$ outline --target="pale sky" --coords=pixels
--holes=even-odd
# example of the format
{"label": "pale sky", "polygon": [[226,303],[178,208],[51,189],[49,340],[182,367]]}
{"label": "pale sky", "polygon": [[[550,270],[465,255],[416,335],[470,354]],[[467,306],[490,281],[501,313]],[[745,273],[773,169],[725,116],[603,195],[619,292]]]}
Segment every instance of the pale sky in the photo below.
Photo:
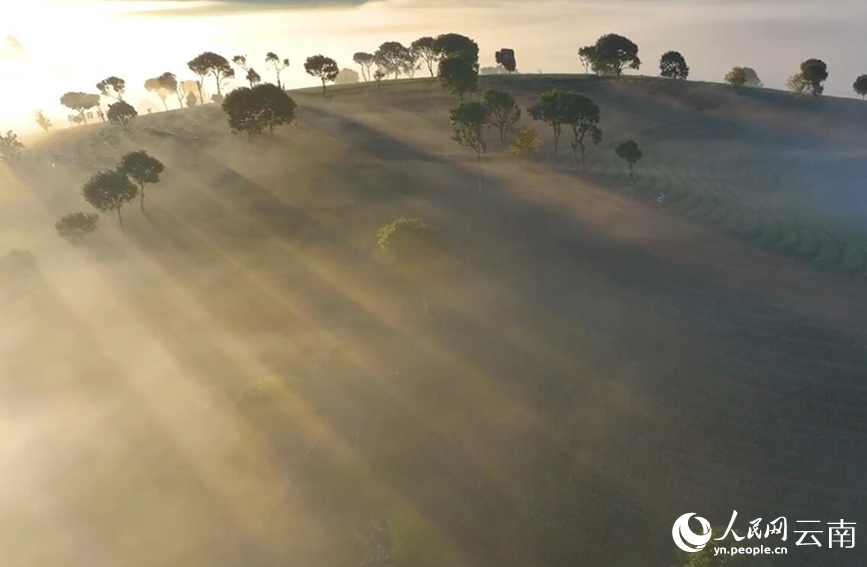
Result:
{"label": "pale sky", "polygon": [[682,51],[691,67],[691,79],[717,81],[734,65],[754,66],[767,87],[781,88],[803,59],[814,57],[826,60],[830,73],[826,94],[852,97],[851,85],[857,75],[867,73],[867,50],[863,46],[863,25],[867,18],[867,3],[862,0],[469,0],[214,0],[0,0],[0,83],[4,88],[0,110],[0,130],[14,128],[24,133],[34,130],[32,115],[41,108],[59,126],[65,126],[68,111],[59,105],[59,97],[66,91],[95,92],[95,83],[111,74],[127,79],[128,100],[143,113],[149,107],[159,111],[161,102],[142,88],[144,80],[170,70],[181,79],[193,79],[185,63],[203,51],[215,51],[228,58],[244,53],[264,78],[273,80],[262,61],[267,50],[289,58],[292,65],[286,77],[289,88],[314,85],[315,81],[303,73],[303,60],[318,52],[335,58],[342,67],[354,67],[350,58],[355,51],[373,51],[382,42],[392,40],[408,43],[421,36],[453,31],[471,36],[480,44],[482,65],[493,65],[493,52],[502,47],[515,48],[521,72],[580,72],[577,50],[608,31],[626,35],[638,44],[643,63],[640,74],[657,75],[659,55],[670,49]]}

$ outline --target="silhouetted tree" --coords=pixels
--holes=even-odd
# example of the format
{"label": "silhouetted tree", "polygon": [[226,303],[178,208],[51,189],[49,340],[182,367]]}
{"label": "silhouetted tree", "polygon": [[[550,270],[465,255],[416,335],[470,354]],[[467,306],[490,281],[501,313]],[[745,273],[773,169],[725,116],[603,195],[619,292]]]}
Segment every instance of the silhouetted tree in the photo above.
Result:
{"label": "silhouetted tree", "polygon": [[382,44],[380,46],[374,54],[374,59],[378,67],[385,69],[386,75],[393,74],[397,78],[401,72],[404,52],[408,49],[399,42],[390,41]]}
{"label": "silhouetted tree", "polygon": [[176,95],[178,99],[180,108],[183,108],[183,101],[181,89],[176,77],[172,72],[166,72],[157,77],[157,81],[165,93],[172,93]]}
{"label": "silhouetted tree", "polygon": [[595,60],[595,46],[586,46],[579,49],[579,57],[585,69],[585,74],[589,74]]}
{"label": "silhouetted tree", "polygon": [[634,165],[643,157],[643,153],[636,141],[630,140],[618,144],[615,150],[616,155],[621,159],[627,162],[630,176],[630,182],[634,184]]}
{"label": "silhouetted tree", "polygon": [[84,241],[86,237],[94,232],[97,228],[99,215],[95,213],[76,212],[62,217],[55,224],[55,228],[58,235],[72,244],[77,246]]}
{"label": "silhouetted tree", "polygon": [[503,66],[510,74],[516,71],[516,59],[514,50],[503,48],[495,53],[495,59],[497,63]]}
{"label": "silhouetted tree", "polygon": [[365,52],[356,52],[353,57],[353,61],[360,66],[362,76],[366,82],[371,80],[371,74],[370,72],[371,68],[375,62],[375,55]]}
{"label": "silhouetted tree", "polygon": [[119,224],[123,230],[123,221],[121,213],[122,206],[134,199],[138,191],[137,187],[132,183],[126,174],[116,170],[111,170],[95,174],[83,187],[82,193],[86,201],[97,210],[104,213],[113,210],[117,212]]}
{"label": "silhouetted tree", "polygon": [[78,92],[68,92],[61,97],[60,102],[63,105],[79,113],[80,121],[83,124],[87,124],[87,111],[99,105],[99,95],[95,94],[90,94]]}
{"label": "silhouetted tree", "polygon": [[488,119],[490,124],[498,130],[500,139],[503,144],[507,144],[509,131],[520,119],[522,113],[520,109],[512,96],[508,93],[492,89],[484,91],[483,100],[488,112]]}
{"label": "silhouetted tree", "polygon": [[438,57],[434,47],[435,39],[427,36],[418,39],[411,44],[410,49],[416,54],[418,58],[424,61],[432,78],[434,75],[434,68],[438,61]]}
{"label": "silhouetted tree", "polygon": [[39,110],[35,116],[35,121],[43,130],[47,132],[52,126],[51,122],[44,114],[42,110]]}
{"label": "silhouetted tree", "polygon": [[268,52],[266,55],[266,63],[272,67],[275,71],[277,79],[277,84],[278,88],[283,89],[283,86],[281,80],[281,72],[290,66],[290,62],[288,58],[281,58],[273,52]]}
{"label": "silhouetted tree", "polygon": [[305,63],[305,71],[310,75],[319,78],[322,83],[323,93],[327,94],[326,83],[334,81],[339,73],[339,68],[336,62],[332,59],[323,55],[315,55],[308,58]]}
{"label": "silhouetted tree", "polygon": [[386,76],[384,71],[380,69],[377,69],[374,74],[373,77],[376,82],[377,86],[377,90],[381,90],[381,82],[385,77]]}
{"label": "silhouetted tree", "polygon": [[625,37],[615,34],[608,34],[599,38],[591,51],[593,68],[598,72],[612,73],[619,77],[624,68],[639,69],[641,62],[639,58],[637,45]]}
{"label": "silhouetted tree", "polygon": [[137,111],[130,105],[124,101],[119,101],[109,106],[107,117],[111,123],[120,125],[124,130],[128,130],[129,125],[138,115]]}
{"label": "silhouetted tree", "polygon": [[166,100],[167,96],[171,93],[162,85],[159,78],[152,78],[147,80],[146,79],[144,86],[146,90],[155,94],[159,97],[164,105],[165,110],[168,110],[168,106]]}
{"label": "silhouetted tree", "polygon": [[863,101],[867,96],[867,75],[862,75],[857,78],[853,84],[853,90],[860,96],[862,96]]}
{"label": "silhouetted tree", "polygon": [[558,153],[559,141],[561,135],[564,116],[564,100],[567,94],[564,90],[553,89],[540,94],[537,102],[527,109],[533,119],[547,124],[552,127],[554,138],[554,154]]}
{"label": "silhouetted tree", "polygon": [[668,51],[660,58],[660,66],[661,76],[674,79],[676,87],[678,80],[685,80],[689,74],[689,68],[682,54],[676,51]]}
{"label": "silhouetted tree", "polygon": [[19,141],[17,134],[10,130],[4,135],[0,134],[0,160],[10,165],[14,165],[20,158],[22,150],[25,149],[24,144]]}
{"label": "silhouetted tree", "polygon": [[247,134],[249,140],[260,134],[267,128],[273,137],[274,127],[291,123],[294,119],[296,105],[294,101],[286,92],[272,84],[264,83],[250,89],[245,87],[234,90],[225,99],[222,106],[227,115],[229,125],[233,132]]}
{"label": "silhouetted tree", "polygon": [[804,82],[807,83],[809,92],[814,96],[820,96],[824,90],[823,83],[828,77],[827,65],[823,61],[816,59],[808,59],[801,64],[800,69],[800,75]]}
{"label": "silhouetted tree", "polygon": [[145,196],[144,188],[148,184],[155,184],[160,182],[160,175],[164,170],[164,165],[157,159],[151,156],[143,150],[133,152],[129,152],[123,156],[117,170],[125,174],[139,187],[140,204],[141,212],[145,212],[144,200]]}
{"label": "silhouetted tree", "polygon": [[570,126],[573,132],[573,141],[571,146],[577,162],[579,150],[581,157],[581,164],[585,163],[586,145],[586,139],[589,134],[593,144],[598,145],[602,140],[602,132],[598,125],[600,118],[600,109],[592,100],[585,96],[577,93],[566,92],[561,94],[559,104],[562,124]]}
{"label": "silhouetted tree", "polygon": [[192,72],[200,78],[199,91],[199,97],[200,101],[204,101],[204,96],[201,89],[201,84],[206,76],[211,75],[215,79],[217,90],[217,96],[222,96],[221,91],[222,83],[226,80],[234,77],[235,73],[228,60],[218,54],[211,52],[205,52],[188,62],[188,66]]}
{"label": "silhouetted tree", "polygon": [[433,45],[433,49],[435,53],[440,60],[440,69],[442,64],[442,59],[453,58],[458,58],[462,59],[477,72],[479,67],[479,48],[476,42],[465,36],[453,33],[439,35],[434,41]]}
{"label": "silhouetted tree", "polygon": [[122,101],[125,90],[125,80],[113,76],[100,81],[96,86],[97,88],[102,95],[114,99],[118,101]]}
{"label": "silhouetted tree", "polygon": [[476,92],[478,84],[478,73],[477,68],[471,65],[466,59],[459,57],[447,57],[440,60],[439,64],[438,75],[443,89],[459,96],[462,102],[467,92]]}

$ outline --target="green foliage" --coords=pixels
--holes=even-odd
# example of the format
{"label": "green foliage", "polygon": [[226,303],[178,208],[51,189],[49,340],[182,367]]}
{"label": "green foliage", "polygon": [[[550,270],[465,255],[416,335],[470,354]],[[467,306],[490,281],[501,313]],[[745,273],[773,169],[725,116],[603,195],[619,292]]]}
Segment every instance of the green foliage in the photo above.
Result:
{"label": "green foliage", "polygon": [[78,245],[85,240],[85,238],[96,230],[98,225],[99,215],[95,213],[76,212],[64,216],[55,223],[55,228],[58,235],[74,245]]}
{"label": "green foliage", "polygon": [[816,59],[808,59],[801,64],[800,69],[800,78],[807,86],[807,91],[814,96],[819,96],[823,94],[824,88],[823,83],[828,77],[827,65],[823,61]]}
{"label": "green foliage", "polygon": [[455,58],[462,59],[477,72],[479,68],[479,47],[475,41],[465,36],[453,33],[439,35],[434,41],[433,46],[434,51],[440,59]]}
{"label": "green foliage", "polygon": [[582,48],[578,55],[588,62],[597,73],[621,75],[624,68],[639,69],[641,62],[638,56],[638,46],[625,37],[615,34],[608,34],[599,38],[594,46]]}
{"label": "green foliage", "polygon": [[12,165],[16,163],[20,158],[22,150],[25,149],[24,144],[19,141],[17,134],[10,130],[4,135],[0,134],[0,161]]}
{"label": "green foliage", "polygon": [[619,143],[615,150],[616,155],[621,159],[627,162],[630,174],[630,180],[634,183],[634,165],[644,156],[637,142],[633,140],[630,140]]}
{"label": "green foliage", "polygon": [[393,41],[383,43],[374,55],[374,60],[376,64],[388,74],[393,73],[396,79],[402,72],[411,78],[414,74],[416,69],[419,56],[416,52],[398,42]]}
{"label": "green foliage", "polygon": [[488,122],[493,126],[498,129],[501,141],[506,145],[509,132],[516,123],[520,120],[522,112],[513,97],[508,93],[492,89],[487,89],[483,95],[483,100],[488,112]]}
{"label": "green foliage", "polygon": [[551,126],[554,134],[554,152],[557,152],[562,129],[564,112],[563,111],[563,100],[567,93],[558,89],[553,89],[540,94],[537,102],[527,109],[533,120],[540,121]]}
{"label": "green foliage", "polygon": [[602,142],[602,131],[598,126],[601,116],[600,109],[592,100],[585,96],[577,93],[564,93],[561,98],[561,119],[562,123],[571,127],[574,137],[571,147],[577,159],[577,150],[581,155],[581,162],[585,163],[586,145],[586,138],[589,133],[591,141],[595,146]]}
{"label": "green foliage", "polygon": [[138,114],[134,107],[124,101],[119,101],[109,106],[107,117],[110,122],[121,126],[124,130],[128,130],[129,125],[138,115]]}
{"label": "green foliage", "polygon": [[526,157],[531,156],[537,153],[543,145],[542,141],[535,129],[528,127],[522,126],[515,129],[512,142],[506,150],[508,154],[517,157]]}
{"label": "green foliage", "polygon": [[401,264],[417,264],[422,263],[432,254],[441,250],[442,244],[438,231],[419,218],[408,218],[402,217],[380,228],[376,234],[377,243],[381,253],[387,258]]}
{"label": "green foliage", "polygon": [[853,89],[860,97],[861,95],[863,100],[867,95],[867,75],[860,75],[853,84]]}
{"label": "green foliage", "polygon": [[86,201],[100,212],[117,211],[119,223],[123,226],[121,211],[122,206],[135,198],[139,189],[132,183],[126,174],[116,170],[111,170],[95,174],[83,187],[82,193]]}
{"label": "green foliage", "polygon": [[789,77],[787,81],[787,87],[790,92],[799,96],[809,93],[811,89],[810,85],[799,72],[798,73]]}
{"label": "green foliage", "polygon": [[274,85],[268,83],[258,85],[252,88],[242,87],[231,92],[223,101],[222,106],[227,115],[230,128],[236,133],[246,133],[249,140],[260,134],[266,129],[273,135],[275,127],[292,123],[295,117],[296,103],[286,92]]}
{"label": "green foliage", "polygon": [[160,182],[160,175],[164,170],[164,165],[157,159],[151,156],[143,150],[127,153],[122,158],[118,170],[128,176],[134,183],[138,184],[139,188],[141,209],[144,213],[144,200],[145,194],[144,189],[147,184],[155,184]]}
{"label": "green foliage", "polygon": [[339,73],[339,69],[337,63],[332,59],[323,55],[316,55],[308,58],[304,65],[305,71],[310,75],[319,78],[322,83],[323,93],[327,93],[326,82],[333,82],[337,77]]}
{"label": "green foliage", "polygon": [[466,93],[476,91],[478,87],[478,71],[477,67],[470,64],[463,58],[454,56],[450,56],[440,60],[438,70],[438,74],[443,90],[458,95],[462,101]]}
{"label": "green foliage", "polygon": [[677,80],[685,80],[689,74],[689,68],[682,54],[676,51],[668,51],[660,58],[660,66],[661,76],[671,78]]}
{"label": "green foliage", "polygon": [[497,63],[503,66],[510,74],[516,71],[517,68],[516,63],[515,53],[513,49],[509,49],[503,48],[495,53],[495,59]]}
{"label": "green foliage", "polygon": [[487,147],[483,137],[482,130],[489,120],[489,109],[485,104],[475,101],[467,101],[461,103],[450,110],[450,121],[453,129],[452,138],[461,145],[473,149],[477,154],[480,161]]}
{"label": "green foliage", "polygon": [[595,46],[586,46],[579,49],[579,57],[585,69],[585,73],[589,73],[591,69],[596,72],[595,62],[597,59]]}
{"label": "green foliage", "polygon": [[734,67],[724,76],[724,81],[728,84],[732,86],[744,86],[747,81],[747,76],[744,67]]}

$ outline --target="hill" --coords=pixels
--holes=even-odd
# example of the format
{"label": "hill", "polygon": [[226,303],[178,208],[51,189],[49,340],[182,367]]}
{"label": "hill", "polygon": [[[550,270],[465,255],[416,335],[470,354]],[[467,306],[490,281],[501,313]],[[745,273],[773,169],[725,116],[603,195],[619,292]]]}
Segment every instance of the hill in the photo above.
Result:
{"label": "hill", "polygon": [[[62,131],[33,142],[21,168],[2,173],[0,255],[17,248],[33,254],[4,259],[0,363],[3,421],[0,455],[7,487],[0,505],[9,540],[0,543],[9,564],[33,566],[79,563],[131,566],[193,565],[382,564],[384,552],[395,565],[669,565],[676,561],[669,528],[681,513],[697,512],[724,528],[735,509],[744,532],[747,519],[855,520],[866,507],[865,393],[867,296],[862,236],[866,106],[854,101],[793,99],[781,93],[688,83],[677,95],[664,80],[529,76],[484,77],[481,84],[509,90],[525,106],[541,91],[554,87],[581,90],[600,104],[605,142],[589,149],[586,170],[565,151],[552,158],[550,132],[539,160],[512,160],[493,142],[479,193],[475,156],[451,141],[446,110],[452,103],[430,79],[358,86],[291,92],[299,106],[297,124],[252,142],[230,135],[221,109],[212,106],[141,116],[130,136],[104,124]],[[86,246],[72,247],[52,234],[57,217],[86,207],[79,190],[94,171],[141,147],[167,164],[163,182],[149,189],[147,216],[127,206],[124,233],[109,214]],[[375,230],[399,217],[421,217],[438,228],[452,256],[448,269],[420,281],[384,262],[376,250]],[[644,148],[635,198],[612,147],[632,137]],[[783,565],[855,565],[854,555],[794,547]]]}

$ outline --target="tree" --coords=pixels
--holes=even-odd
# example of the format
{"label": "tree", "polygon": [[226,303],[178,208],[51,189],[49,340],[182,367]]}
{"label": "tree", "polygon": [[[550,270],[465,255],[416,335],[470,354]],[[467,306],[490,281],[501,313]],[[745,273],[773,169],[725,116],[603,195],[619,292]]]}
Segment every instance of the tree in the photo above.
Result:
{"label": "tree", "polygon": [[660,66],[661,76],[674,79],[676,87],[678,80],[685,80],[689,74],[689,68],[682,54],[676,51],[668,51],[660,58]]}
{"label": "tree", "polygon": [[138,115],[138,114],[134,107],[124,101],[119,101],[109,106],[107,117],[111,123],[120,125],[124,130],[128,130],[129,125]]}
{"label": "tree", "polygon": [[633,140],[630,140],[619,143],[615,150],[616,155],[621,159],[627,162],[630,176],[630,182],[634,185],[634,165],[643,157],[643,153],[640,148],[637,142]]}
{"label": "tree", "polygon": [[389,74],[393,73],[396,79],[402,70],[405,62],[406,54],[409,50],[399,42],[392,41],[383,43],[377,50],[374,55],[375,62]]}
{"label": "tree", "polygon": [[9,130],[5,135],[0,134],[0,160],[10,165],[14,165],[20,158],[21,153],[25,146],[18,140],[18,136],[13,131]]}
{"label": "tree", "polygon": [[512,142],[506,151],[510,155],[518,157],[524,157],[536,154],[543,145],[542,141],[535,129],[529,127],[521,126],[516,128],[514,134]]}
{"label": "tree", "polygon": [[245,72],[245,78],[249,83],[251,88],[261,82],[261,77],[252,67],[248,65],[246,55],[235,55],[232,60],[235,64]]}
{"label": "tree", "polygon": [[380,69],[377,69],[374,74],[373,77],[376,82],[377,86],[377,90],[381,90],[381,81],[386,77],[385,72]]}
{"label": "tree", "polygon": [[608,34],[599,38],[591,51],[594,67],[597,72],[611,72],[620,77],[624,68],[639,69],[641,62],[638,56],[638,49],[637,45],[625,37],[615,34]]}
{"label": "tree", "polygon": [[60,100],[61,104],[79,113],[80,121],[83,124],[87,124],[87,111],[99,105],[99,95],[95,94],[90,94],[78,92],[68,92],[63,95]]}
{"label": "tree", "polygon": [[84,241],[86,237],[94,232],[97,228],[99,215],[95,213],[76,212],[62,217],[55,224],[55,228],[58,235],[72,244],[77,246]]}
{"label": "tree", "polygon": [[790,92],[798,96],[806,94],[810,89],[809,83],[804,79],[802,74],[798,73],[789,77],[787,81],[787,87]]}
{"label": "tree", "polygon": [[356,52],[353,57],[353,61],[360,66],[362,76],[366,82],[371,80],[371,74],[370,72],[371,68],[375,62],[375,55],[365,52]]}
{"label": "tree", "polygon": [[740,86],[761,87],[762,83],[754,69],[747,67],[734,67],[724,76],[724,81],[728,84],[734,86]]}
{"label": "tree", "polygon": [[261,77],[255,69],[251,68],[247,72],[246,77],[245,77],[251,86],[251,88],[261,83],[262,79]]}
{"label": "tree", "polygon": [[434,47],[435,41],[433,37],[426,36],[418,39],[411,44],[410,49],[416,54],[418,58],[425,62],[431,77],[434,77],[434,67],[438,60],[439,59]]}
{"label": "tree", "polygon": [[221,98],[221,87],[223,82],[234,77],[235,73],[230,64],[224,57],[212,52],[205,52],[188,62],[188,66],[192,72],[196,74],[200,79],[199,90],[199,99],[204,102],[204,97],[201,88],[201,84],[206,76],[210,75],[214,78],[217,88],[217,96]]}
{"label": "tree", "polygon": [[828,77],[827,65],[823,61],[816,59],[808,59],[801,64],[800,69],[800,75],[804,82],[807,83],[809,92],[814,96],[820,96],[824,90],[823,83]]}
{"label": "tree", "polygon": [[495,53],[495,58],[496,62],[504,67],[510,74],[516,71],[516,63],[515,52],[511,49],[503,48]]}
{"label": "tree", "polygon": [[463,102],[464,96],[467,92],[476,92],[478,84],[478,73],[477,68],[471,65],[466,59],[459,57],[447,57],[440,60],[439,64],[438,75],[443,89],[459,96]]}
{"label": "tree", "polygon": [[44,114],[42,110],[39,110],[35,116],[35,121],[43,130],[47,132],[52,126],[51,122]]}
{"label": "tree", "polygon": [[138,190],[125,173],[115,170],[96,173],[83,187],[82,193],[86,201],[97,210],[104,213],[113,210],[117,211],[118,219],[121,229],[123,229],[123,221],[121,213],[122,206],[131,201],[136,197]]}
{"label": "tree", "polygon": [[434,41],[432,48],[442,64],[442,60],[448,58],[458,58],[462,59],[478,73],[479,63],[479,48],[476,42],[465,36],[453,33],[439,35]]}
{"label": "tree", "polygon": [[166,100],[168,94],[172,91],[168,91],[162,84],[158,78],[152,78],[147,80],[146,79],[144,86],[147,91],[152,92],[159,97],[164,105],[165,110],[169,110]]}
{"label": "tree", "polygon": [[96,86],[100,93],[104,96],[114,99],[118,101],[122,101],[125,90],[125,80],[112,76],[100,81]]}
{"label": "tree", "polygon": [[560,95],[559,107],[561,115],[560,119],[561,123],[572,128],[574,138],[571,146],[577,162],[579,150],[581,155],[581,164],[585,163],[586,143],[586,138],[589,134],[593,144],[598,145],[602,140],[602,132],[598,125],[600,118],[600,109],[592,100],[585,96],[577,93],[565,92]]}
{"label": "tree", "polygon": [[144,202],[145,194],[144,189],[147,184],[155,184],[160,182],[160,175],[164,170],[164,165],[157,159],[149,155],[143,149],[125,154],[122,158],[118,167],[118,171],[128,176],[132,181],[138,185],[139,189],[141,212],[145,212]]}
{"label": "tree", "polygon": [[853,84],[853,89],[858,95],[862,96],[862,100],[867,98],[867,75],[862,75],[857,78]]}
{"label": "tree", "polygon": [[279,59],[278,55],[273,52],[268,52],[266,55],[266,63],[272,67],[275,71],[277,79],[277,85],[282,91],[283,87],[281,80],[281,72],[290,66],[290,62],[288,58]]}
{"label": "tree", "polygon": [[586,46],[579,49],[579,57],[585,69],[585,74],[589,74],[591,68],[595,60],[595,46]]}
{"label": "tree", "polygon": [[157,77],[157,81],[165,92],[169,93],[173,93],[178,97],[179,105],[183,109],[183,103],[181,87],[178,82],[176,76],[170,72],[166,72]]}
{"label": "tree", "polygon": [[273,137],[275,127],[291,123],[294,119],[296,105],[294,101],[286,92],[272,84],[265,83],[256,86],[251,89],[244,87],[232,91],[223,102],[222,106],[227,115],[230,128],[236,133],[246,133],[249,141],[267,129]]}
{"label": "tree", "polygon": [[402,217],[381,227],[376,234],[376,240],[381,254],[386,258],[404,267],[422,268],[432,255],[437,255],[442,252],[443,244],[438,231],[424,221],[418,218],[408,218]]}
{"label": "tree", "polygon": [[476,152],[480,170],[477,175],[478,187],[479,192],[482,193],[482,184],[481,173],[482,159],[487,149],[482,130],[488,122],[488,109],[484,104],[476,101],[465,101],[450,109],[450,120],[452,128],[452,139],[462,146],[470,148]]}
{"label": "tree", "polygon": [[195,94],[196,93],[189,92],[186,98],[186,106],[189,107],[193,107],[197,105],[198,104],[198,100]]}
{"label": "tree", "polygon": [[305,71],[310,75],[319,78],[322,83],[323,93],[327,95],[326,83],[334,81],[339,73],[339,68],[336,62],[332,59],[323,55],[316,55],[308,58],[305,63]]}
{"label": "tree", "polygon": [[520,109],[512,96],[505,92],[489,89],[484,92],[483,100],[488,112],[488,122],[497,129],[502,143],[506,145],[509,132],[512,128],[520,119],[522,113]]}
{"label": "tree", "polygon": [[553,89],[540,94],[537,102],[527,109],[533,120],[540,121],[547,124],[552,127],[554,138],[554,153],[557,154],[562,128],[564,115],[563,106],[563,101],[567,94],[564,90]]}

